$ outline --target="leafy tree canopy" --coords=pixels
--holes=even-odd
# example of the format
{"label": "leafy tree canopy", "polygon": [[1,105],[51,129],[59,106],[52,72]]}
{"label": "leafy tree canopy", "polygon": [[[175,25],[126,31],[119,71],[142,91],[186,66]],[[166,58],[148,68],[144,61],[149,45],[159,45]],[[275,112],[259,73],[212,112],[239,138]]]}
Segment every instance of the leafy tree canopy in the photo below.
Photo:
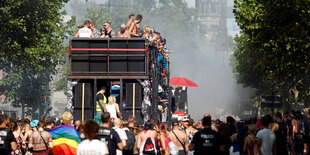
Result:
{"label": "leafy tree canopy", "polygon": [[17,106],[22,105],[33,106],[35,110],[38,105],[44,101],[44,96],[48,95],[49,91],[48,86],[53,74],[57,73],[57,66],[63,63],[66,49],[63,42],[70,30],[68,28],[70,25],[64,23],[63,19],[64,11],[60,11],[64,4],[69,0],[55,0],[51,1],[47,0],[5,0],[0,3],[0,11],[1,17],[0,21],[1,25],[0,38],[0,69],[4,71],[5,75],[0,81],[0,94],[5,94],[7,97],[7,101],[11,101]]}
{"label": "leafy tree canopy", "polygon": [[[234,11],[236,20],[241,30],[240,35],[235,38],[236,44],[236,48],[234,52],[235,71],[238,82],[245,86],[249,86],[258,89],[259,94],[269,93],[275,91],[281,94],[285,100],[294,95],[295,101],[303,99],[310,95],[310,83],[309,79],[310,71],[310,21],[310,1],[306,0],[293,0],[289,1],[281,0],[272,1],[264,0],[235,0]],[[299,94],[299,98],[297,98],[296,94]]]}

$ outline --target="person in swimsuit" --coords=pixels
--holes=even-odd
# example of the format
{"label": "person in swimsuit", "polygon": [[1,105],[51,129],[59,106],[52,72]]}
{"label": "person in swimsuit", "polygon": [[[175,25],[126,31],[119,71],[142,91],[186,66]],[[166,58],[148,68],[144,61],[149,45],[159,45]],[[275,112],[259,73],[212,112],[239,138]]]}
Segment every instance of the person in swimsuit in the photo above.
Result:
{"label": "person in swimsuit", "polygon": [[159,133],[160,134],[159,137],[160,142],[159,140],[158,144],[160,148],[160,151],[162,155],[169,155],[170,153],[169,147],[169,143],[171,142],[170,138],[168,137],[168,133],[166,124],[160,123],[159,125],[158,123]]}
{"label": "person in swimsuit", "polygon": [[248,126],[248,133],[249,133],[247,137],[246,137],[244,141],[243,152],[246,152],[247,154],[248,155],[257,155],[261,154],[261,142],[262,142],[260,138],[258,138],[255,136],[258,129],[256,125],[254,124],[252,124]]}

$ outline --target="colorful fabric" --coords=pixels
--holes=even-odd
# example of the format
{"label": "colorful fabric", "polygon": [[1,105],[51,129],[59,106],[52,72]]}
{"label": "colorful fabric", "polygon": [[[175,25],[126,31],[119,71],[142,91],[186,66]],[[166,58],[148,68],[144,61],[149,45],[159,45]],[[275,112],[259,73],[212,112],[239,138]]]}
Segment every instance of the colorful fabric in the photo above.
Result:
{"label": "colorful fabric", "polygon": [[96,115],[94,119],[92,120],[94,121],[98,124],[101,125],[102,124],[101,117],[100,115]]}
{"label": "colorful fabric", "polygon": [[[38,151],[47,150],[46,146],[44,142],[45,140],[46,143],[49,144],[52,140],[50,133],[46,131],[42,131],[41,134],[37,131],[33,131],[31,136],[29,140],[29,144],[32,144],[33,146],[33,151]],[[43,140],[42,139],[44,137],[44,141]],[[43,137],[42,138],[41,138],[41,136]]]}
{"label": "colorful fabric", "polygon": [[60,126],[50,130],[50,131],[52,138],[53,146],[52,150],[53,154],[62,155],[75,155],[78,153],[76,152],[78,144],[81,143],[82,140],[80,136],[76,130],[73,126],[65,125],[61,125],[63,126]]}

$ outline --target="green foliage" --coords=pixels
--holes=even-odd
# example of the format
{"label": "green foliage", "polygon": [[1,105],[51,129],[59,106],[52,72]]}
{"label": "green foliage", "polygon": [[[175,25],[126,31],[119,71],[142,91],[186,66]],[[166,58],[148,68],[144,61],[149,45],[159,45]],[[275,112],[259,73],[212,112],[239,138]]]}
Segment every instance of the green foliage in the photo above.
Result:
{"label": "green foliage", "polygon": [[54,87],[55,91],[64,91],[66,94],[67,86],[67,81],[68,69],[68,65],[66,64],[62,66],[60,70],[61,70],[60,72],[59,79],[53,83],[55,88]]}
{"label": "green foliage", "polygon": [[[310,71],[310,51],[309,47],[310,43],[310,1],[306,0],[294,0],[290,1],[280,0],[273,1],[263,0],[235,0],[234,12],[236,20],[241,30],[240,35],[235,38],[236,44],[236,48],[234,52],[235,71],[238,82],[244,85],[258,89],[259,94],[266,94],[275,91],[282,95],[285,101],[293,96],[295,102],[302,101],[310,95],[310,83],[309,79]],[[296,97],[296,91],[299,94]]]}
{"label": "green foliage", "polygon": [[49,90],[48,85],[51,80],[53,74],[57,74],[57,70],[56,66],[63,64],[66,57],[65,52],[67,51],[67,47],[62,42],[67,38],[65,34],[69,34],[72,30],[67,27],[71,24],[64,24],[62,17],[65,13],[64,11],[60,11],[64,3],[68,2],[68,0],[56,0],[52,1],[42,0],[7,0],[0,3],[0,11],[1,17],[0,21],[1,25],[0,38],[0,67],[6,74],[0,81],[0,94],[5,94],[7,97],[7,101],[11,101],[17,106],[23,105],[33,107],[33,111],[40,107],[40,103],[44,101],[44,96],[49,94]]}

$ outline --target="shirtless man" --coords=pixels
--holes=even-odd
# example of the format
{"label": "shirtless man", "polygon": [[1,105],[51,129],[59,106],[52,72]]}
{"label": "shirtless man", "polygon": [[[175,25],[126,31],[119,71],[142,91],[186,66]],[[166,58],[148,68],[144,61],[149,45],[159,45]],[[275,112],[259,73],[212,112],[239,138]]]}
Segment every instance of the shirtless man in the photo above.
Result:
{"label": "shirtless man", "polygon": [[138,27],[140,26],[136,26],[142,21],[142,15],[137,15],[135,20],[134,21],[131,25],[129,29],[129,34],[130,32],[131,37],[139,37],[139,32]]}
{"label": "shirtless man", "polygon": [[131,25],[134,23],[134,18],[135,20],[134,14],[130,14],[129,17],[129,19],[126,25],[127,29],[129,30]]}
{"label": "shirtless man", "polygon": [[172,130],[169,134],[168,136],[171,140],[172,143],[179,149],[179,153],[177,154],[182,155],[186,155],[186,152],[188,152],[188,148],[189,144],[187,136],[185,132],[180,130],[179,129],[179,123],[177,122],[172,122],[173,129]]}
{"label": "shirtless man", "polygon": [[130,38],[130,34],[129,33],[126,29],[126,25],[124,24],[122,24],[120,28],[121,30],[118,32],[116,37],[121,38]]}
{"label": "shirtless man", "polygon": [[185,130],[189,139],[189,142],[192,142],[190,141],[194,138],[193,137],[197,131],[197,130],[193,128],[193,126],[194,122],[192,118],[191,117],[188,121],[187,125]]}

